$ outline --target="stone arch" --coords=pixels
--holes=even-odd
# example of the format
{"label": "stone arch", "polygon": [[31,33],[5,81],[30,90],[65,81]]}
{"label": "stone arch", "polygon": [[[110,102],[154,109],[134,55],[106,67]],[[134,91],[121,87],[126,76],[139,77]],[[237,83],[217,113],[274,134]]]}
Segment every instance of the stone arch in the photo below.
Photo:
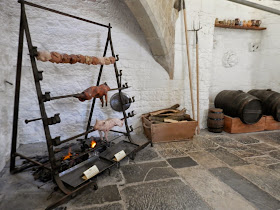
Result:
{"label": "stone arch", "polygon": [[174,9],[173,7],[176,0],[124,0],[124,1],[132,12],[139,24],[145,35],[147,41],[149,45],[154,58],[169,74],[170,78],[173,79],[174,67],[174,50],[175,28],[175,23],[177,19],[178,15],[178,10]]}

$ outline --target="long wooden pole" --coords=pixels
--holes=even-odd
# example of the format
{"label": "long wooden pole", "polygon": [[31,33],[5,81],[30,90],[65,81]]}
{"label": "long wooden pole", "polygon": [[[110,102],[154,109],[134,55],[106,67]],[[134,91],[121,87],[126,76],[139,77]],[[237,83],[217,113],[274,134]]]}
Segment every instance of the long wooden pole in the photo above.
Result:
{"label": "long wooden pole", "polygon": [[189,74],[190,91],[191,98],[192,110],[192,115],[194,120],[195,115],[193,114],[195,113],[194,110],[194,103],[193,96],[192,79],[192,73],[190,60],[189,43],[188,38],[187,21],[186,14],[185,1],[183,0],[183,4],[184,18],[185,34],[186,41],[187,55],[188,64]]}
{"label": "long wooden pole", "polygon": [[199,54],[198,37],[198,31],[196,31],[196,67],[197,83],[197,123],[198,121],[197,134],[201,133],[200,132],[200,108],[199,91]]}

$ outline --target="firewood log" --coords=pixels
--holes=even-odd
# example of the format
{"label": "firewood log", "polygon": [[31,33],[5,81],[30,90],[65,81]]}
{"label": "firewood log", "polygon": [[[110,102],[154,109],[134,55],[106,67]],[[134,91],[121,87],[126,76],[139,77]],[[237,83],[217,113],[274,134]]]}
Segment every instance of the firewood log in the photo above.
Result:
{"label": "firewood log", "polygon": [[164,121],[164,122],[171,123],[178,123],[179,121],[165,118]]}
{"label": "firewood log", "polygon": [[165,122],[162,121],[151,121],[153,125],[154,124],[160,124]]}
{"label": "firewood log", "polygon": [[186,114],[181,114],[183,115],[178,115],[165,117],[151,116],[148,117],[149,120],[152,121],[164,122],[166,118],[167,119],[175,120],[179,121],[188,120],[190,119],[190,115]]}
{"label": "firewood log", "polygon": [[172,106],[168,109],[176,109],[180,107],[180,105],[178,104],[176,104]]}
{"label": "firewood log", "polygon": [[147,118],[151,121],[159,121],[163,122],[164,121],[164,117],[150,116]]}
{"label": "firewood log", "polygon": [[166,116],[172,115],[174,113],[180,112],[180,110],[166,109],[165,110],[157,111],[150,113],[151,116],[155,116],[159,115]]}
{"label": "firewood log", "polygon": [[147,114],[151,114],[155,112],[166,110],[175,110],[181,105],[178,104],[176,104],[174,105],[169,108],[157,110],[149,113],[145,113]]}
{"label": "firewood log", "polygon": [[179,121],[188,120],[190,119],[190,115],[186,114],[178,116],[170,116],[166,118],[163,119],[170,119]]}
{"label": "firewood log", "polygon": [[185,114],[186,113],[186,109],[181,109],[183,110],[177,110],[177,112],[163,113],[155,115],[155,116],[160,117],[176,116],[180,116]]}

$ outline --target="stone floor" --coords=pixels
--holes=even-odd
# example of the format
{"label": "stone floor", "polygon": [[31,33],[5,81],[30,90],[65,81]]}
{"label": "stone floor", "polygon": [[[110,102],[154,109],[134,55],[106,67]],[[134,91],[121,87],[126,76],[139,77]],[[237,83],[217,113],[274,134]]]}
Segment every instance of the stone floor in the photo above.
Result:
{"label": "stone floor", "polygon": [[[161,210],[210,209],[251,210],[249,209],[273,210],[280,209],[280,132],[267,132],[237,135],[221,134],[214,134],[203,130],[201,134],[190,141],[154,144],[154,148],[149,146],[137,154],[135,160],[123,159],[120,169],[114,167],[111,171],[111,176],[106,172],[98,176],[97,180],[99,188],[95,191],[91,186],[70,201],[56,209],[73,209],[120,210],[124,209],[149,210]],[[30,170],[14,175],[9,175],[8,164],[0,174],[0,209],[26,210],[43,209],[63,195],[53,191],[54,185],[50,182],[46,184],[34,181]],[[20,146],[21,151],[33,151],[32,154],[39,153],[45,150],[44,144],[34,144]],[[144,136],[140,135],[135,137],[139,143],[144,140]]]}

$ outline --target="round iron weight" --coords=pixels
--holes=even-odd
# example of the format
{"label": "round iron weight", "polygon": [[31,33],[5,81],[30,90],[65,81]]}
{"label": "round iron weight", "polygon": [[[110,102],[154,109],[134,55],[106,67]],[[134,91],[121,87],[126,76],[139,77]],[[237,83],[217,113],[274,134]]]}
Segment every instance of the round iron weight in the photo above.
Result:
{"label": "round iron weight", "polygon": [[[122,103],[125,111],[126,110],[130,107],[131,102],[130,104],[129,99],[130,97],[126,94],[122,92],[120,93],[115,93],[110,99],[110,105],[112,109],[119,112],[123,111],[122,107]],[[120,97],[122,101],[122,102],[121,104]],[[120,96],[121,94],[121,98]]]}

